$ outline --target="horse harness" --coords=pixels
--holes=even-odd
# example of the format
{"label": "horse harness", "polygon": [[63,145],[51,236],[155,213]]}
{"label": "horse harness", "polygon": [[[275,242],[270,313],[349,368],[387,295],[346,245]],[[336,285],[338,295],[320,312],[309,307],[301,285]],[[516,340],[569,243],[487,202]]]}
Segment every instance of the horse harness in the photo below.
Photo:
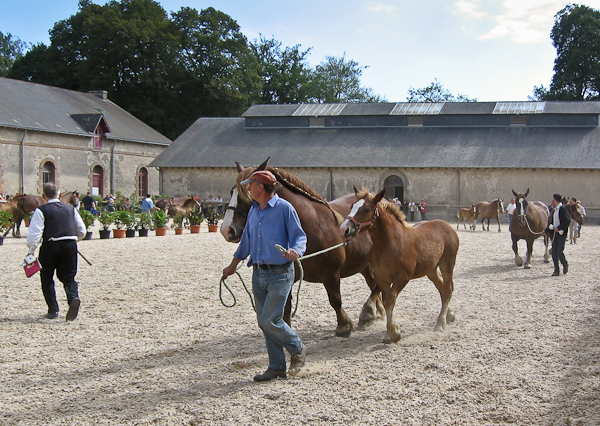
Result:
{"label": "horse harness", "polygon": [[359,232],[363,227],[366,227],[374,225],[375,221],[379,216],[379,204],[377,204],[375,210],[375,211],[370,221],[364,222],[361,223],[356,221],[356,219],[352,216],[347,216],[346,219],[347,219],[353,223]]}

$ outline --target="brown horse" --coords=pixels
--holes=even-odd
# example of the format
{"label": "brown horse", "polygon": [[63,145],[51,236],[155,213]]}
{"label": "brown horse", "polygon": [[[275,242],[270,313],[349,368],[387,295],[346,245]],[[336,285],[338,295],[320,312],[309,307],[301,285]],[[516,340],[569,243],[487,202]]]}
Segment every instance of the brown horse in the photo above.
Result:
{"label": "brown horse", "polygon": [[348,238],[358,235],[362,227],[367,226],[372,239],[373,245],[368,258],[374,274],[376,283],[382,293],[387,319],[387,335],[383,342],[398,342],[401,337],[399,326],[395,322],[393,312],[398,295],[410,280],[426,276],[434,283],[441,296],[442,307],[433,331],[444,331],[448,322],[454,321],[455,317],[449,306],[453,291],[453,271],[459,246],[459,241],[456,231],[446,222],[441,220],[425,221],[420,222],[411,227],[405,220],[405,215],[396,209],[384,198],[385,188],[377,194],[366,191],[360,191],[355,187],[356,201],[348,217],[340,227],[341,236]]}
{"label": "brown horse", "polygon": [[[13,236],[20,237],[20,226],[24,216],[32,214],[36,208],[46,203],[46,199],[42,196],[23,194],[16,194],[11,201],[22,213],[22,217],[18,218],[13,214],[15,218],[15,225],[13,229]],[[68,191],[70,192],[61,193],[59,197],[60,201],[66,203],[70,204],[76,207],[79,205],[79,191]]]}
{"label": "brown horse", "polygon": [[475,222],[481,214],[482,218],[482,230],[486,231],[484,224],[485,220],[487,220],[487,231],[489,231],[490,219],[496,219],[498,223],[498,232],[501,232],[500,221],[499,216],[504,210],[503,199],[496,199],[491,202],[487,202],[483,201],[478,203],[476,206],[476,213]]}
{"label": "brown horse", "polygon": [[61,193],[59,197],[59,198],[61,202],[73,205],[76,209],[79,205],[80,201],[79,199],[80,195],[78,191],[68,191],[70,192]]}
{"label": "brown horse", "polygon": [[[281,169],[268,167],[268,159],[256,168],[246,167],[236,161],[238,174],[236,184],[232,189],[231,197],[221,228],[222,234],[228,242],[239,242],[246,223],[247,214],[252,204],[251,198],[246,188],[239,184],[256,170],[270,170],[278,180],[277,194],[295,207],[302,226],[307,236],[307,246],[306,255],[334,246],[343,242],[338,230],[343,217],[338,211],[348,214],[352,200],[347,196],[328,204],[316,191],[295,176]],[[346,247],[340,247],[317,256],[302,261],[305,281],[323,283],[326,289],[330,303],[336,313],[337,319],[336,336],[348,337],[354,329],[353,323],[342,307],[340,288],[340,279],[360,272],[365,278],[371,290],[371,296],[364,306],[360,318],[359,327],[366,326],[377,318],[384,316],[378,289],[374,284],[372,274],[367,262],[367,258],[371,245],[370,237],[366,233],[351,241]],[[284,320],[290,324],[291,298],[289,298],[284,313]],[[296,267],[296,280],[300,277]]]}
{"label": "brown horse", "polygon": [[545,248],[544,259],[545,264],[549,262],[548,243],[549,239],[545,232],[548,225],[549,217],[549,212],[547,206],[541,201],[529,202],[526,198],[529,193],[529,189],[524,193],[517,193],[513,190],[516,202],[516,209],[513,215],[511,226],[512,247],[515,254],[515,262],[517,266],[523,266],[523,260],[518,254],[518,247],[517,242],[521,239],[526,240],[527,246],[526,260],[524,266],[525,270],[531,268],[531,259],[534,241],[543,235]]}
{"label": "brown horse", "polygon": [[11,202],[0,202],[0,211],[7,211],[12,214],[13,218],[13,226],[6,231],[4,235],[5,237],[12,229],[12,236],[17,238],[20,237],[20,228],[17,228],[17,223],[20,225],[25,215],[21,210],[16,207],[16,205]]}
{"label": "brown horse", "polygon": [[576,221],[579,225],[580,227],[583,223],[583,216],[579,202],[575,202],[569,201],[570,202],[563,203],[567,209],[572,219]]}
{"label": "brown horse", "polygon": [[156,208],[162,210],[163,210],[166,214],[171,206],[184,206],[192,197],[195,201],[195,197],[187,196],[182,196],[180,197],[165,198],[157,201],[155,205]]}
{"label": "brown horse", "polygon": [[457,216],[458,220],[456,228],[458,230],[460,222],[463,221],[463,225],[466,230],[466,222],[470,223],[470,229],[475,231],[476,211],[477,211],[476,207],[473,203],[470,208],[462,208],[457,212]]}
{"label": "brown horse", "polygon": [[182,216],[184,217],[189,215],[193,210],[199,210],[201,207],[197,200],[193,197],[185,197],[185,199],[181,205],[177,205],[173,204],[168,207],[168,217]]}

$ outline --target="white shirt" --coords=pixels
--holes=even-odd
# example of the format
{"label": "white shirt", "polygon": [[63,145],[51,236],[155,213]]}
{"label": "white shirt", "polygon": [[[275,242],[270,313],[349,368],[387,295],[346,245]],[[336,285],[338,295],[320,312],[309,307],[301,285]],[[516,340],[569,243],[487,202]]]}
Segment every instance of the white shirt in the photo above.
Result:
{"label": "white shirt", "polygon": [[516,205],[515,203],[511,203],[507,206],[506,211],[507,209],[507,214],[512,215],[516,209]]}
{"label": "white shirt", "polygon": [[[45,218],[43,212],[39,209],[37,207],[32,216],[28,230],[27,243],[31,253],[33,253],[40,242],[42,238],[45,225]],[[85,225],[78,212],[74,208],[74,218],[76,222],[78,234],[80,239],[84,237],[87,231]],[[78,237],[70,236],[64,236],[66,237],[51,238],[52,241],[69,240],[77,240]],[[52,199],[47,202],[52,203],[60,202],[59,199]]]}
{"label": "white shirt", "polygon": [[559,210],[561,206],[562,208],[562,203],[559,203],[555,208],[553,211],[553,222],[554,228],[558,228],[560,225]]}

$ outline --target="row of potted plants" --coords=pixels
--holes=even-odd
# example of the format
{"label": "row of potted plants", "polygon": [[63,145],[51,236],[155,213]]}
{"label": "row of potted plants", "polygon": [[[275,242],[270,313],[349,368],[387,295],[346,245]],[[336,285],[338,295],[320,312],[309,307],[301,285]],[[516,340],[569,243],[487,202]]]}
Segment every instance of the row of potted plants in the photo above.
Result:
{"label": "row of potted plants", "polygon": [[[111,232],[110,225],[114,225],[112,232],[115,238],[134,237],[137,229],[139,236],[147,236],[149,230],[154,229],[157,236],[166,235],[168,218],[162,210],[158,210],[153,214],[146,213],[136,214],[126,211],[104,212],[97,217],[100,224],[100,238],[103,239],[109,238]],[[205,220],[201,212],[193,210],[188,216],[175,216],[171,227],[175,229],[176,234],[181,234],[183,230],[189,228],[191,233],[200,233],[200,224]],[[79,212],[88,231],[85,239],[90,239],[92,235],[88,228],[94,224],[95,216],[89,211],[83,210]],[[211,211],[207,216],[207,220],[210,232],[217,232],[219,216],[215,213]]]}

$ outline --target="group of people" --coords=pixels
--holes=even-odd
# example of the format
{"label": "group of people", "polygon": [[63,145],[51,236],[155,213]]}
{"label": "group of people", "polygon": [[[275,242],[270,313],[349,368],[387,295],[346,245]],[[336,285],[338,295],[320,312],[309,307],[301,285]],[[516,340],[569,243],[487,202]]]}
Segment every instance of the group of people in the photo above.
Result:
{"label": "group of people", "polygon": [[427,203],[422,199],[416,204],[412,199],[410,202],[407,200],[402,201],[397,198],[394,198],[390,201],[394,204],[404,213],[407,219],[409,218],[409,212],[410,214],[410,221],[415,221],[415,213],[418,212],[420,213],[420,220],[427,220],[426,215],[427,207]]}

